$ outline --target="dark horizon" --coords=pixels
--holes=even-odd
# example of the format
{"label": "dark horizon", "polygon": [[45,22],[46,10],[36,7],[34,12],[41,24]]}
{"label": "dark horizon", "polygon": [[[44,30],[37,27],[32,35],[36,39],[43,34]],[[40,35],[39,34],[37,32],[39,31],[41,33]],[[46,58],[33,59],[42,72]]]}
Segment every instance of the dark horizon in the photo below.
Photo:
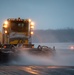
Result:
{"label": "dark horizon", "polygon": [[74,29],[57,29],[59,30],[55,29],[57,30],[35,30],[34,33],[33,38],[33,42],[42,42],[46,43],[49,42],[47,43],[52,42],[74,42],[74,34],[73,36],[74,32]]}

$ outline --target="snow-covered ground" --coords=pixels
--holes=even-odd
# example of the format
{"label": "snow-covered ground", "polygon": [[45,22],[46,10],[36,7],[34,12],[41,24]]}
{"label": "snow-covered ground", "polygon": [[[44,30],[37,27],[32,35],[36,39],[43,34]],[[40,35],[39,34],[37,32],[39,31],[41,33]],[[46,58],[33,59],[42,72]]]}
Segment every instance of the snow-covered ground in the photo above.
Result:
{"label": "snow-covered ground", "polygon": [[74,75],[74,67],[68,67],[54,66],[0,66],[0,75]]}

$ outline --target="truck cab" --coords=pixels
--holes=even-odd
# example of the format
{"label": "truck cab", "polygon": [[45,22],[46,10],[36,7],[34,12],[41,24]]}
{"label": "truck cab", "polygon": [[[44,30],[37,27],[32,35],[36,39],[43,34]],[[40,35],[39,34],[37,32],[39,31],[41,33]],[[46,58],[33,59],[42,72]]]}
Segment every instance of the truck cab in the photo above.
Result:
{"label": "truck cab", "polygon": [[32,47],[30,48],[34,47],[34,44],[32,44],[32,39],[31,41],[32,38],[34,25],[34,21],[33,23],[30,19],[26,19],[14,18],[10,18],[8,19],[3,23],[2,34],[2,44],[9,44],[13,45],[22,44],[26,47]]}

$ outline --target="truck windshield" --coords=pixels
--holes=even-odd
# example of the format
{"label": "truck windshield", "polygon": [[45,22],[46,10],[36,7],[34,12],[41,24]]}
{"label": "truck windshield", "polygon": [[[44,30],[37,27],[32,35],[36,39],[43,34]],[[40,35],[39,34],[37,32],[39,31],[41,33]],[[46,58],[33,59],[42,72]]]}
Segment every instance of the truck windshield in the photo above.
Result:
{"label": "truck windshield", "polygon": [[28,32],[28,27],[29,29],[28,24],[28,22],[18,21],[12,21],[11,23],[10,21],[11,30],[15,32]]}

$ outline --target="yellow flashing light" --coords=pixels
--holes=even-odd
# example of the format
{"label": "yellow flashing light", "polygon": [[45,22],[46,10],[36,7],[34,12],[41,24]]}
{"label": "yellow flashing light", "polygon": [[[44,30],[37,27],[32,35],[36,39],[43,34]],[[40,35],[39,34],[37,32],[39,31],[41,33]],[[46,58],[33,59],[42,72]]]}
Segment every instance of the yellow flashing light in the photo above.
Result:
{"label": "yellow flashing light", "polygon": [[30,22],[31,22],[31,19],[27,20]]}
{"label": "yellow flashing light", "polygon": [[34,25],[34,22],[31,22],[31,25]]}
{"label": "yellow flashing light", "polygon": [[2,26],[5,28],[7,28],[7,25],[5,24]]}
{"label": "yellow flashing light", "polygon": [[34,34],[31,30],[31,35],[33,35]]}
{"label": "yellow flashing light", "polygon": [[35,23],[33,22],[31,22],[31,25],[35,25]]}
{"label": "yellow flashing light", "polygon": [[5,21],[4,24],[7,25],[8,23],[8,21]]}
{"label": "yellow flashing light", "polygon": [[31,29],[34,29],[34,25],[31,25]]}
{"label": "yellow flashing light", "polygon": [[7,30],[5,30],[5,33],[7,33]]}
{"label": "yellow flashing light", "polygon": [[6,28],[8,27],[8,21],[5,21],[3,27]]}

